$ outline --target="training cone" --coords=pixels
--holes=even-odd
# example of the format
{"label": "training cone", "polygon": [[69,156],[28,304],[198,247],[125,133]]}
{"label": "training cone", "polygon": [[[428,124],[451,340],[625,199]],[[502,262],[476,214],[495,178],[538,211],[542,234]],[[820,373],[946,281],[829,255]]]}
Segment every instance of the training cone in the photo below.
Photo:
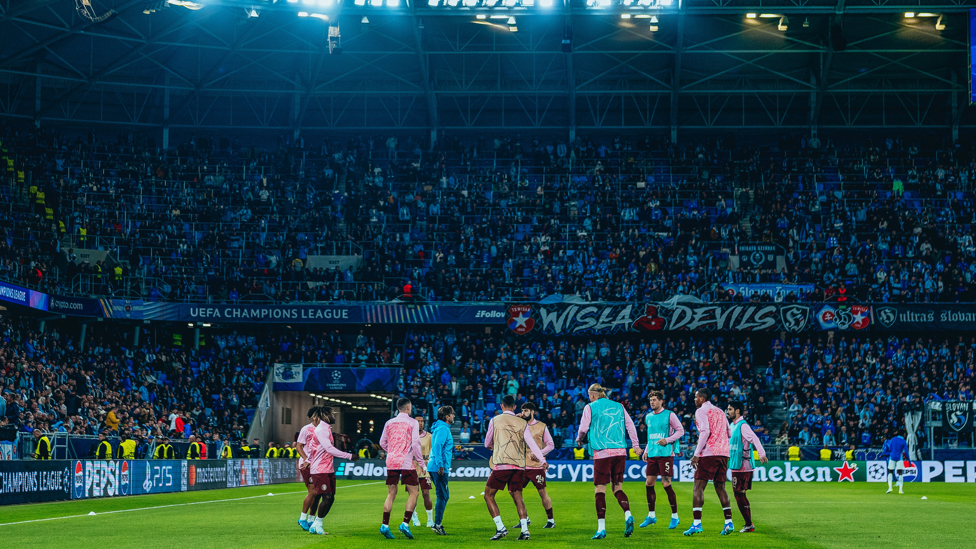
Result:
{"label": "training cone", "polygon": [[921,499],[922,500],[927,500],[927,497],[926,496],[922,496]]}
{"label": "training cone", "polygon": [[275,494],[271,493],[268,493],[267,496],[272,496]]}
{"label": "training cone", "polygon": [[469,499],[475,499],[475,496],[469,496]]}
{"label": "training cone", "polygon": [[87,515],[90,516],[94,516],[97,514],[93,511],[92,511]]}

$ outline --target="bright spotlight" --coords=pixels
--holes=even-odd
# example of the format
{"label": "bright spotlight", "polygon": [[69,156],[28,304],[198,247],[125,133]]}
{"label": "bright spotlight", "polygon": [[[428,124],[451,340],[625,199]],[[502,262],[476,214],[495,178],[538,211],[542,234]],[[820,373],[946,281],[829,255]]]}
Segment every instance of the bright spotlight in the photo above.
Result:
{"label": "bright spotlight", "polygon": [[400,2],[400,0],[387,0],[387,6],[390,7],[398,7]]}
{"label": "bright spotlight", "polygon": [[306,12],[302,11],[303,12],[298,12],[298,14],[296,14],[300,17],[308,17],[310,13]]}
{"label": "bright spotlight", "polygon": [[621,14],[621,18],[624,19],[629,19],[631,18],[631,14],[627,13],[623,13],[625,14]]}
{"label": "bright spotlight", "polygon": [[913,12],[905,12],[904,17],[907,18],[913,18],[915,17],[915,13]]}
{"label": "bright spotlight", "polygon": [[788,24],[789,22],[787,16],[782,16],[778,24],[777,29],[782,32],[784,32],[788,30]]}
{"label": "bright spotlight", "polygon": [[553,6],[553,0],[541,0],[540,5],[545,8],[549,8]]}
{"label": "bright spotlight", "polygon": [[755,13],[747,13],[746,16],[747,19],[755,19],[757,16],[757,14]]}
{"label": "bright spotlight", "polygon": [[943,22],[943,16],[940,15],[935,25],[935,29],[940,31],[945,30],[946,26]]}

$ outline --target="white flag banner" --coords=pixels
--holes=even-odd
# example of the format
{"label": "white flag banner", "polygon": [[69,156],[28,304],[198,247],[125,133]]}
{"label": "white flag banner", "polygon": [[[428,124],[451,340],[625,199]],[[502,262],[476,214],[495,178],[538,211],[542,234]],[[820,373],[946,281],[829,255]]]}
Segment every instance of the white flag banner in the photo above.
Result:
{"label": "white flag banner", "polygon": [[276,363],[274,366],[274,383],[290,383],[301,382],[303,379],[303,366],[300,364],[290,364]]}

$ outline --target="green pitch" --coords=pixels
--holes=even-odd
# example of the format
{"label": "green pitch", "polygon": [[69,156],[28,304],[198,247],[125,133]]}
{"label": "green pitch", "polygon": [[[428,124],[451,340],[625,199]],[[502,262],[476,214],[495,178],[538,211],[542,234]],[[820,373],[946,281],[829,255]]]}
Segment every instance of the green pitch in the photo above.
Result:
{"label": "green pitch", "polygon": [[[483,485],[475,482],[451,482],[452,498],[443,524],[450,536],[440,537],[423,527],[411,527],[417,540],[385,540],[378,532],[386,486],[378,482],[340,481],[337,501],[324,525],[329,536],[311,536],[296,525],[305,488],[298,484],[96,500],[0,507],[0,548],[88,548],[125,547],[182,549],[267,547],[277,549],[311,547],[372,548],[382,545],[473,548],[517,544],[515,531],[499,542],[487,542],[494,529],[482,498]],[[666,544],[670,547],[719,548],[897,547],[933,549],[970,547],[976,534],[976,486],[959,484],[911,484],[904,495],[886,495],[884,484],[758,484],[750,494],[757,533],[719,537],[723,516],[713,491],[707,491],[704,512],[705,533],[688,539],[680,533],[691,524],[691,485],[677,482],[681,524],[677,530],[667,530],[669,511],[663,490],[658,486],[658,525],[636,530],[632,539],[623,538],[623,514],[613,497],[608,498],[608,539],[599,542],[588,539],[597,528],[591,484],[554,483],[548,488],[554,503],[556,530],[543,530],[545,515],[535,490],[524,493],[533,523],[531,544],[546,547],[578,547],[582,545],[628,547]],[[625,486],[638,524],[646,514],[644,485],[631,482]],[[499,493],[503,520],[510,526],[518,521],[509,495]],[[401,491],[392,514],[393,532],[403,512],[406,494]],[[736,529],[742,528],[742,517],[733,510]]]}

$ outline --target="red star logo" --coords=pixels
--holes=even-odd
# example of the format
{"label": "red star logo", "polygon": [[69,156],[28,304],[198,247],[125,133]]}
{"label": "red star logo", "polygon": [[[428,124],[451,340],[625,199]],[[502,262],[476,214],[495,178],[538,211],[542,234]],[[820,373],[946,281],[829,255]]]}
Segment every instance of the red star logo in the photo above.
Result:
{"label": "red star logo", "polygon": [[857,464],[851,465],[846,461],[845,461],[842,467],[837,467],[833,468],[840,476],[837,482],[842,482],[847,480],[854,483],[853,474],[857,469]]}

